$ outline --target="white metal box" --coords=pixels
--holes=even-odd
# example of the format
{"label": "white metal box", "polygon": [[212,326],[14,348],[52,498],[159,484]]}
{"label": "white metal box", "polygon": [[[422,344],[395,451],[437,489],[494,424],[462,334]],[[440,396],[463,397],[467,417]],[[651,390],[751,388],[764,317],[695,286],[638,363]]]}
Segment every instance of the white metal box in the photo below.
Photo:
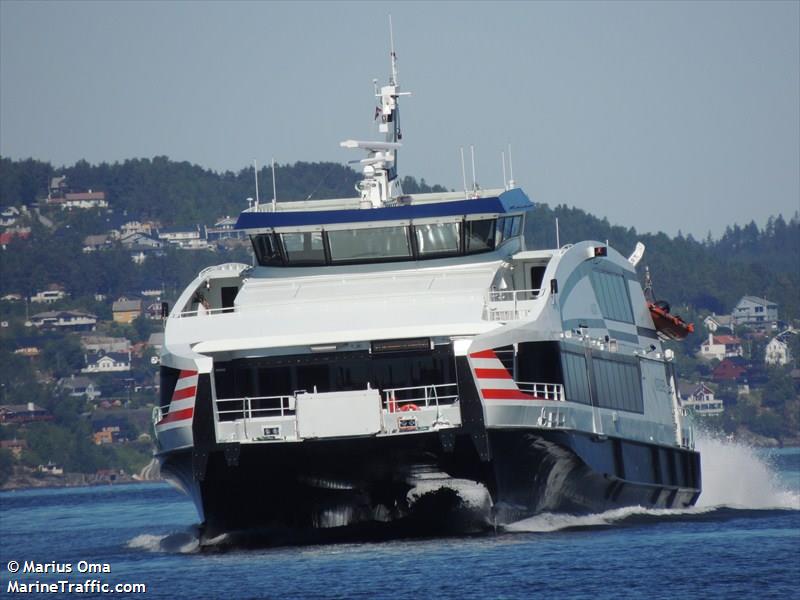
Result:
{"label": "white metal box", "polygon": [[375,435],[381,430],[381,398],[378,390],[367,389],[355,391],[320,393],[307,393],[296,395],[296,412],[298,435],[301,439]]}

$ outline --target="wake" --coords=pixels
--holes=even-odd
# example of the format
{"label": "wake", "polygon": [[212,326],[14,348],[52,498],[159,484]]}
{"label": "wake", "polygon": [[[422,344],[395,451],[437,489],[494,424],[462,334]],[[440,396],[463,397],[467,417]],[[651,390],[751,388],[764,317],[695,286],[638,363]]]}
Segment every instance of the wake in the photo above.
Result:
{"label": "wake", "polygon": [[503,529],[509,532],[522,532],[545,533],[574,529],[599,528],[667,519],[674,520],[719,520],[778,510],[800,510],[800,483],[796,475],[791,487],[781,480],[777,472],[766,457],[750,446],[708,434],[700,434],[697,439],[697,448],[701,454],[701,466],[703,482],[703,490],[696,506],[684,509],[651,509],[639,506],[621,508],[595,514],[579,515],[544,513],[505,525]]}

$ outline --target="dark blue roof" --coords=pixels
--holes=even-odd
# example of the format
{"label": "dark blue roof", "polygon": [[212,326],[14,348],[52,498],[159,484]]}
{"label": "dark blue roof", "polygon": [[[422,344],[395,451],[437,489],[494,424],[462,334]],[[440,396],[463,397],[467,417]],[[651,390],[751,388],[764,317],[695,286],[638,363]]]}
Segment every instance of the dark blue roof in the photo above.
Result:
{"label": "dark blue roof", "polygon": [[328,210],[322,211],[242,212],[234,229],[249,229],[336,224],[417,219],[448,216],[517,212],[530,209],[533,205],[524,193],[517,188],[503,193],[497,197],[462,200],[446,202],[367,209]]}

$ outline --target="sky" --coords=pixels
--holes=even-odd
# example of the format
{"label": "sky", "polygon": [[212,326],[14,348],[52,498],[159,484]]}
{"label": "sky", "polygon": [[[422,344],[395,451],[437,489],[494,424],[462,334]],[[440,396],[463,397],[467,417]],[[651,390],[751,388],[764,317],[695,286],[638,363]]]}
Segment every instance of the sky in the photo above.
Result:
{"label": "sky", "polygon": [[0,155],[16,159],[32,157],[62,166],[84,159],[94,163],[164,155],[220,171],[242,169],[253,162],[350,161],[362,155],[338,146],[344,139],[379,139],[374,123],[373,78],[385,84],[389,71],[389,13],[392,17],[401,88],[413,94],[400,100],[404,138],[398,161],[400,173],[461,190],[460,147],[465,149],[470,182],[469,147],[475,146],[476,180],[484,188],[503,186],[501,152],[510,145],[514,178],[535,202],[573,206],[638,231],[720,236],[728,225],[754,222],[763,227],[770,215],[793,216],[800,208],[800,2],[330,2],[28,2],[0,0]]}

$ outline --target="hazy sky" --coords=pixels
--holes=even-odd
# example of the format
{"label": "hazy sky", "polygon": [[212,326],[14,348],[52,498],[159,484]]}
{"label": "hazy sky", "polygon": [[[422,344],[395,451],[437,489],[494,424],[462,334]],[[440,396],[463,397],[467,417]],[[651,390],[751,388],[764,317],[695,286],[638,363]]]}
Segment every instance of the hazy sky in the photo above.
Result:
{"label": "hazy sky", "polygon": [[92,163],[164,155],[219,170],[240,169],[253,161],[345,161],[362,157],[337,145],[342,139],[374,137],[372,78],[385,82],[388,72],[388,13],[393,15],[401,87],[414,95],[401,101],[404,145],[399,157],[400,172],[461,189],[460,147],[476,146],[477,180],[484,188],[502,185],[501,149],[511,143],[515,179],[535,201],[575,206],[637,230],[719,235],[729,223],[765,222],[769,215],[792,216],[800,207],[800,2],[564,2],[394,2],[234,2],[23,2],[0,0],[0,154],[14,158],[32,157],[63,165],[84,158]]}

